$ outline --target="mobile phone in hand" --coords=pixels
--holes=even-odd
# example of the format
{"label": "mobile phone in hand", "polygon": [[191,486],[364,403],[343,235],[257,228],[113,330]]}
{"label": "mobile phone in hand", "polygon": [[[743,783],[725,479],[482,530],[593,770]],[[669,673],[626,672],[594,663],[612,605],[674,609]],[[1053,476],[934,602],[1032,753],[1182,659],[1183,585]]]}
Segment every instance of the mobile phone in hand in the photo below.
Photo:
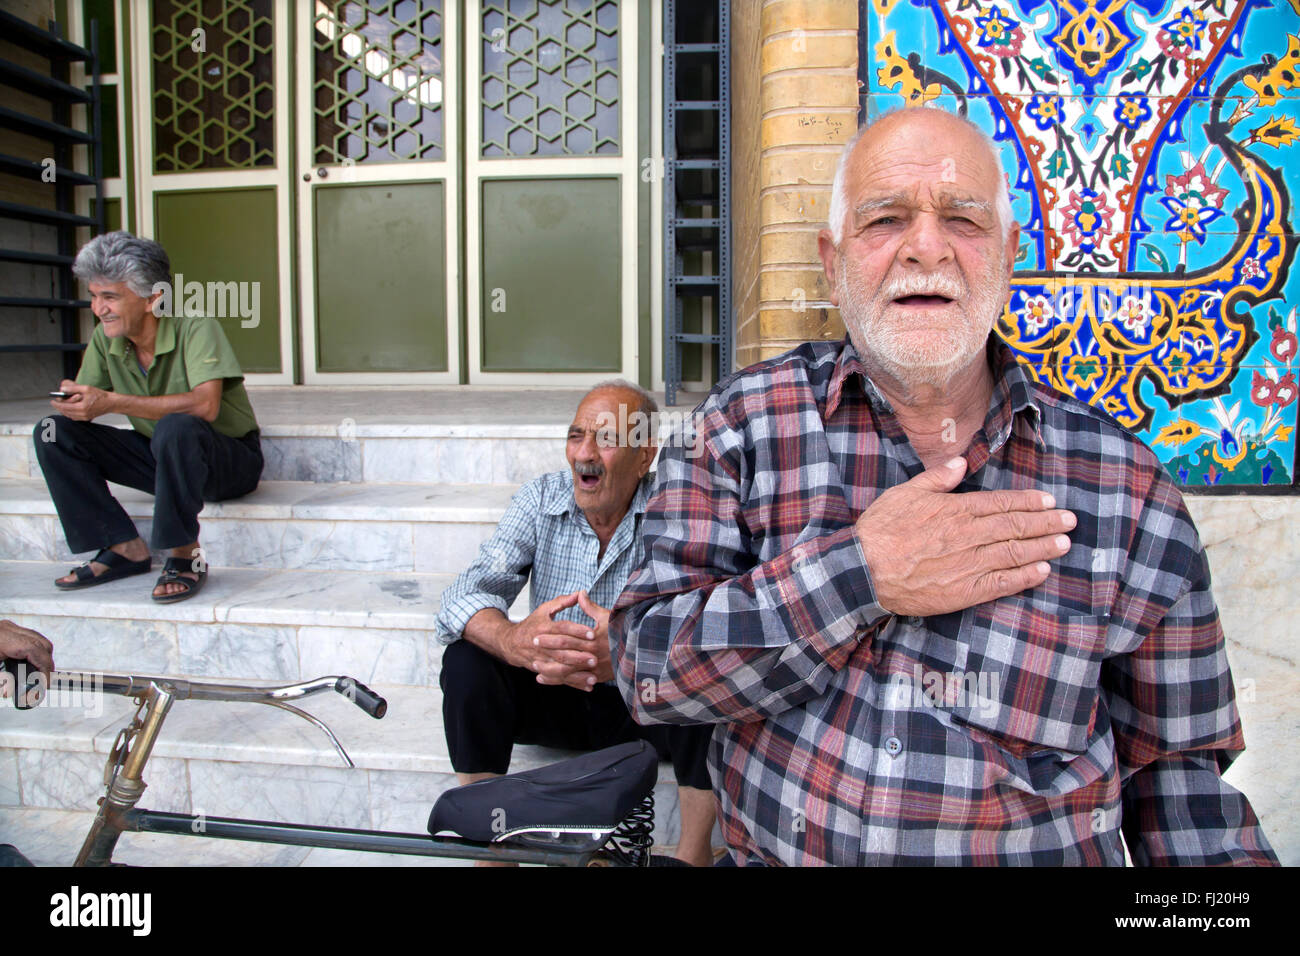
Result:
{"label": "mobile phone in hand", "polygon": [[55,398],[66,399],[72,397],[72,393],[68,393],[63,391],[49,391],[49,397]]}

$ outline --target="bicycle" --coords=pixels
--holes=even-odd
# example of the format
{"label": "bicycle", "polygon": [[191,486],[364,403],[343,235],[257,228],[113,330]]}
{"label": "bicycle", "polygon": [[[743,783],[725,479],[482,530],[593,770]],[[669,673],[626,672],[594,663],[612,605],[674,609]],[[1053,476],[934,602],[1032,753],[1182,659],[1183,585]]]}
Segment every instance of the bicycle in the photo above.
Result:
{"label": "bicycle", "polygon": [[206,816],[200,829],[191,815],[142,809],[137,805],[145,792],[144,771],[173,702],[185,699],[261,703],[288,711],[321,728],[349,768],[355,766],[333,731],[321,720],[287,702],[326,692],[338,692],[376,720],[384,718],[388,702],[352,677],[328,676],[298,683],[257,687],[167,677],[56,671],[47,682],[42,674],[26,671],[26,662],[5,660],[2,667],[14,677],[13,702],[20,709],[31,709],[46,692],[115,694],[135,699],[138,707],[118,733],[105,766],[105,794],[73,866],[113,866],[113,852],[123,832],[158,833],[242,841],[471,860],[559,866],[686,866],[673,858],[651,855],[658,756],[648,743],[637,741],[577,756],[540,768],[481,781],[444,791],[431,810],[427,834]]}

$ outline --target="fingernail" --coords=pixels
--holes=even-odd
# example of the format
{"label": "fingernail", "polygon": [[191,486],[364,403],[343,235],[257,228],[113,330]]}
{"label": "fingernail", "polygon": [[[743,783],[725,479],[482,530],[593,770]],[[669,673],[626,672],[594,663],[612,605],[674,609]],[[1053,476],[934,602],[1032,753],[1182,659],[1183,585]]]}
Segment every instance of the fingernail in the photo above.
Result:
{"label": "fingernail", "polygon": [[963,468],[965,464],[964,460],[959,457],[949,460],[945,465],[946,468],[953,469]]}
{"label": "fingernail", "polygon": [[595,683],[595,678],[590,676],[587,680],[588,687],[589,686],[593,686]]}
{"label": "fingernail", "polygon": [[539,644],[539,638],[535,638],[533,640],[533,644],[536,646],[540,645]]}
{"label": "fingernail", "polygon": [[592,658],[588,660],[588,665],[594,667],[596,663],[595,659],[593,658]]}
{"label": "fingernail", "polygon": [[1044,494],[1042,497],[1042,504],[1044,508],[1050,509],[1055,507],[1055,498],[1049,494]]}
{"label": "fingernail", "polygon": [[1068,550],[1070,546],[1070,539],[1065,535],[1059,535],[1053,540],[1059,550]]}
{"label": "fingernail", "polygon": [[1067,529],[1073,529],[1077,524],[1077,517],[1071,512],[1066,512],[1063,516],[1063,523]]}
{"label": "fingernail", "polygon": [[1039,574],[1050,574],[1050,565],[1045,562],[1040,562],[1036,565],[1036,569]]}

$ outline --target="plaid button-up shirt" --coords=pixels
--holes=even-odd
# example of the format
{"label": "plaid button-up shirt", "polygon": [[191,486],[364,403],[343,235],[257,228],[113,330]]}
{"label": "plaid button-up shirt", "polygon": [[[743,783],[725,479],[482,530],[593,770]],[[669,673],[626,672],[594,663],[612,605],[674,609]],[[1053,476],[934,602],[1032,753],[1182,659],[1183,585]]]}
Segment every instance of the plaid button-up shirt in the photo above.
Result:
{"label": "plaid button-up shirt", "polygon": [[893,617],[878,604],[853,523],[878,495],[924,470],[897,419],[847,341],[808,344],[722,381],[696,412],[697,441],[666,446],[643,526],[645,557],[616,606],[610,629],[617,678],[639,722],[716,722],[710,761],[724,835],[738,863],[931,864],[1124,864],[1121,832],[1136,864],[1266,863],[1275,857],[1247,800],[1219,776],[1244,745],[1207,562],[1180,494],[1150,450],[1103,413],[1034,382],[1004,346],[992,345],[995,388],[985,422],[966,451],[969,473],[957,490],[1042,489],[1078,517],[1071,548],[1040,587],[959,612],[922,619]]}
{"label": "plaid button-up shirt", "polygon": [[[474,561],[443,594],[435,623],[435,637],[445,645],[461,638],[467,622],[480,610],[494,608],[505,614],[531,577],[530,611],[556,597],[585,589],[595,604],[610,608],[642,556],[639,528],[654,477],[652,472],[639,483],[630,506],[601,557],[599,540],[575,501],[571,472],[547,473],[523,486],[515,495],[491,537],[482,544]],[[595,623],[577,606],[559,611],[554,617],[590,626]]]}

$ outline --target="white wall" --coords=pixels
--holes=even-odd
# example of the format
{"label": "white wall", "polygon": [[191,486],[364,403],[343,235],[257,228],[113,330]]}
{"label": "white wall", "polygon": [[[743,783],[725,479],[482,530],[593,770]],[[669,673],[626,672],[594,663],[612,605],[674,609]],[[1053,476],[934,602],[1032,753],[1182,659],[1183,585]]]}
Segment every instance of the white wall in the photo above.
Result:
{"label": "white wall", "polygon": [[1283,864],[1300,866],[1300,664],[1300,623],[1296,600],[1300,593],[1300,497],[1235,496],[1231,497],[1200,497],[1189,495],[1186,499],[1208,553],[1215,597],[1219,606],[1248,749],[1227,772],[1226,779],[1248,796]]}

